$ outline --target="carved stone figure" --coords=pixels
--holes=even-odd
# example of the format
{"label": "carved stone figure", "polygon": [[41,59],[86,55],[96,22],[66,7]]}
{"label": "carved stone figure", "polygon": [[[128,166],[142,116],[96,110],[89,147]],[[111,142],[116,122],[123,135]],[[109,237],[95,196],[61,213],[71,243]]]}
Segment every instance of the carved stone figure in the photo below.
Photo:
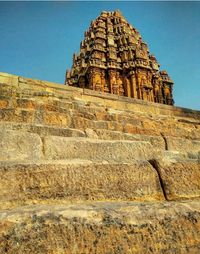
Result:
{"label": "carved stone figure", "polygon": [[131,97],[131,84],[129,79],[126,75],[124,79],[125,83],[125,94],[127,97]]}
{"label": "carved stone figure", "polygon": [[85,78],[84,77],[80,77],[79,82],[79,87],[84,88],[85,86]]}
{"label": "carved stone figure", "polygon": [[123,81],[121,76],[118,71],[117,76],[117,81],[118,91],[118,95],[122,96],[123,94],[124,96],[124,92]]}
{"label": "carved stone figure", "polygon": [[154,56],[149,54],[148,46],[142,39],[138,31],[129,24],[128,23],[119,11],[111,12],[103,11],[97,19],[91,22],[89,29],[85,33],[85,37],[80,46],[80,53],[73,56],[73,64],[71,70],[67,72],[65,81],[66,85],[84,87],[94,90],[132,97],[138,99],[143,99],[148,101],[172,105],[174,104],[172,92],[173,88],[173,82],[169,77],[166,71],[160,71],[158,62]]}

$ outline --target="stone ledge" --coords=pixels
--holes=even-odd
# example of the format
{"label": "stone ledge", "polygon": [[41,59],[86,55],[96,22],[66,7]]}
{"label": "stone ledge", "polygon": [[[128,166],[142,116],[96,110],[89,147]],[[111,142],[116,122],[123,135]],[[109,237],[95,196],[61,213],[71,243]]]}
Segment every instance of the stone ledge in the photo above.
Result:
{"label": "stone ledge", "polygon": [[67,159],[87,159],[97,161],[111,161],[115,160],[117,162],[122,161],[124,162],[138,160],[148,160],[158,158],[160,158],[161,154],[160,150],[152,146],[149,142],[143,141],[116,140],[115,141],[105,140],[100,140],[85,138],[69,138],[54,136],[44,137],[44,157],[46,160]]}
{"label": "stone ledge", "polygon": [[65,253],[71,254],[75,253],[94,253],[98,254],[113,253],[127,253],[136,254],[140,253],[144,254],[149,253],[159,254],[164,253],[178,253],[182,254],[189,253],[199,253],[200,243],[200,232],[199,228],[200,218],[200,205],[199,200],[190,202],[148,202],[144,203],[128,202],[103,202],[83,204],[65,205],[51,205],[27,206],[8,211],[4,211],[0,213],[0,253],[30,254],[47,253],[52,253],[56,254]]}
{"label": "stone ledge", "polygon": [[[200,111],[184,108],[166,105],[139,100],[131,98],[117,96],[112,94],[101,93],[92,90],[73,87],[71,87],[59,84],[46,81],[37,80],[25,78],[0,72],[0,83],[6,83],[9,85],[16,85],[16,81],[14,82],[12,78],[18,79],[18,89],[22,91],[28,88],[32,88],[34,92],[37,90],[41,92],[44,91],[48,92],[50,94],[55,94],[58,90],[61,97],[65,95],[65,93],[69,95],[70,91],[72,96],[76,99],[81,100],[95,101],[99,103],[119,109],[127,110],[136,111],[140,110],[154,114],[162,114],[166,115],[179,116],[196,117],[200,120]],[[117,102],[114,105],[113,101]]]}
{"label": "stone ledge", "polygon": [[161,163],[157,163],[156,168],[162,182],[163,188],[165,192],[166,199],[169,200],[176,200],[187,199],[200,198],[200,160],[193,160],[179,159],[179,160],[171,162],[167,161]]}
{"label": "stone ledge", "polygon": [[167,143],[168,150],[173,150],[185,153],[188,153],[188,155],[195,156],[200,158],[200,140],[194,139],[179,138],[175,137],[170,137],[166,136],[165,138]]}
{"label": "stone ledge", "polygon": [[4,129],[5,130],[9,130],[20,131],[24,133],[28,132],[37,134],[41,137],[48,136],[55,136],[74,137],[85,137],[86,135],[83,131],[66,127],[53,126],[49,125],[41,124],[23,123],[17,122],[9,122],[3,121],[5,122],[0,122],[0,131]]}
{"label": "stone ledge", "polygon": [[101,201],[104,200],[115,200],[128,201],[132,200],[139,201],[164,200],[164,198],[157,173],[152,166],[148,162],[140,161],[129,163],[118,163],[114,162],[106,163],[95,163],[90,161],[78,160],[66,160],[62,161],[46,161],[35,163],[0,163],[0,205],[1,209],[16,206],[34,203],[61,203],[91,200]]}

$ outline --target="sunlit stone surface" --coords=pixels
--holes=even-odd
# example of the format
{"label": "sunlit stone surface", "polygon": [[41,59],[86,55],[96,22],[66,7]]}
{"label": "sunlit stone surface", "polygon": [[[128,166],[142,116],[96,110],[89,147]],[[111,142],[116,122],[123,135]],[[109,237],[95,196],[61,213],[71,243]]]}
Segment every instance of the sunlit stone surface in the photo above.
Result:
{"label": "sunlit stone surface", "polygon": [[162,253],[173,254],[200,254],[200,123],[200,112],[126,97],[80,88],[25,78],[0,72],[0,253],[17,254],[87,254],[145,254],[149,253],[158,254]]}

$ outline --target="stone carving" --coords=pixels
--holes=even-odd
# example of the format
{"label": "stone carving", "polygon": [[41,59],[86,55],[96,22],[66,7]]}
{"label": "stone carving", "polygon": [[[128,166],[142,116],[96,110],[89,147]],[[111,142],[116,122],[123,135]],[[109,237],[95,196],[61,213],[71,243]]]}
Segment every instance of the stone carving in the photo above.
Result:
{"label": "stone carving", "polygon": [[158,103],[173,105],[174,103],[172,92],[173,86],[173,82],[169,77],[166,71],[160,71],[158,62],[154,56],[149,54],[148,46],[142,39],[138,31],[129,24],[122,15],[120,11],[110,12],[103,11],[97,19],[91,22],[89,29],[85,33],[85,37],[80,46],[80,53],[73,56],[73,64],[71,70],[66,72],[66,85],[83,87],[103,92],[116,94],[122,96],[126,96]]}

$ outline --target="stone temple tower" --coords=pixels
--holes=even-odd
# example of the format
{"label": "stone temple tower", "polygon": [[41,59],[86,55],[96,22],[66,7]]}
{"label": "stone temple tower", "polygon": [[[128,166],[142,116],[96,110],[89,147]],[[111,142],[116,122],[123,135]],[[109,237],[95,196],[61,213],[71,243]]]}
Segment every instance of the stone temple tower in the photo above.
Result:
{"label": "stone temple tower", "polygon": [[89,29],[85,33],[85,37],[80,46],[80,52],[73,55],[73,64],[71,70],[67,70],[66,77],[66,83],[67,85],[91,89],[98,91],[120,95],[164,104],[173,105],[174,102],[172,94],[173,82],[168,75],[166,71],[160,71],[158,62],[154,56],[150,54],[146,43],[142,41],[140,33],[128,23],[118,10],[117,11],[111,12],[103,11],[97,19],[91,22]]}

